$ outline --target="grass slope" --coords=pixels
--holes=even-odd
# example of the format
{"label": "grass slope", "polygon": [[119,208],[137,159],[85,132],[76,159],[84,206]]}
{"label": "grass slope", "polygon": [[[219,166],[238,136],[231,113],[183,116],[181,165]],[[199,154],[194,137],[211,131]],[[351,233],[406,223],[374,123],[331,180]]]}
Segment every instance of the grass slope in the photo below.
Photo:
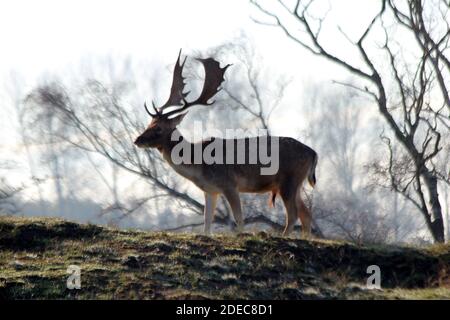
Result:
{"label": "grass slope", "polygon": [[[377,247],[362,247],[343,242],[318,240],[310,241],[273,237],[266,234],[216,235],[209,237],[192,234],[178,234],[116,230],[92,225],[82,225],[57,219],[35,218],[0,217],[0,298],[13,299],[200,299],[374,299],[394,298],[433,299],[450,298],[450,245],[444,245],[421,249],[389,246]],[[366,267],[373,264],[380,266],[382,275],[382,290],[369,290],[365,288],[367,276]],[[81,266],[81,290],[66,289],[67,270],[69,265]]]}

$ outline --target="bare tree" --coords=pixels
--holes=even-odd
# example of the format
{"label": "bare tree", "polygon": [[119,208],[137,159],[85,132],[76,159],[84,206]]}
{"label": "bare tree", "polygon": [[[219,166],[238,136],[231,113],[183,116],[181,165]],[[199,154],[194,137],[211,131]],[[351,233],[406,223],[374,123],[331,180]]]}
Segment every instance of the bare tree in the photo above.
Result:
{"label": "bare tree", "polygon": [[42,177],[38,176],[36,163],[37,165],[37,158],[33,157],[30,142],[26,136],[26,125],[24,122],[24,105],[23,101],[26,83],[22,75],[17,72],[11,72],[5,83],[4,88],[5,96],[4,100],[8,101],[8,104],[12,106],[12,114],[16,117],[12,119],[12,123],[16,122],[16,130],[25,152],[25,160],[28,168],[30,180],[37,191],[41,209],[43,209],[43,193],[41,184],[44,180]]}
{"label": "bare tree", "polygon": [[[446,147],[442,136],[448,134],[450,105],[448,83],[444,80],[450,77],[448,52],[450,32],[447,16],[450,9],[444,1],[429,2],[427,6],[421,0],[397,1],[380,0],[380,8],[357,39],[353,40],[341,30],[350,43],[358,52],[360,59],[356,61],[340,57],[323,43],[321,36],[322,27],[326,20],[313,13],[315,1],[297,1],[291,6],[281,0],[278,1],[280,11],[265,8],[257,0],[251,0],[257,9],[273,21],[265,23],[281,28],[288,37],[313,54],[322,57],[342,67],[361,80],[365,85],[349,85],[353,88],[369,96],[376,104],[381,115],[388,125],[395,139],[403,147],[404,153],[393,154],[392,139],[385,137],[390,154],[385,172],[390,179],[391,187],[414,205],[422,215],[435,242],[444,242],[445,238],[442,207],[439,198],[438,187],[439,183],[449,183],[448,163],[441,172],[439,164],[440,154]],[[384,19],[389,19],[389,14],[393,15],[395,22],[409,32],[417,42],[416,53],[417,58],[412,62],[401,53],[401,45],[395,51],[395,42],[390,31],[384,24]],[[381,67],[377,60],[366,48],[366,42],[374,28],[379,28],[384,34],[384,42],[378,52],[387,58],[390,76],[385,76]],[[434,26],[428,19],[432,13]],[[440,92],[441,99],[436,99],[436,92]],[[394,85],[389,87],[392,78]],[[297,32],[299,27],[303,32]],[[405,167],[408,171],[405,177]]]}
{"label": "bare tree", "polygon": [[[27,97],[28,124],[34,128],[41,124],[44,129],[48,128],[45,121],[47,115],[51,115],[56,127],[63,129],[43,131],[42,134],[51,135],[51,143],[63,148],[71,148],[89,154],[99,154],[119,168],[140,177],[149,186],[145,195],[134,199],[127,204],[114,202],[109,206],[104,211],[120,210],[124,216],[128,216],[147,207],[150,201],[154,204],[163,199],[167,208],[167,197],[170,196],[170,204],[174,205],[173,198],[177,201],[178,208],[191,211],[199,215],[203,213],[203,205],[189,192],[181,179],[173,175],[157,152],[138,152],[133,144],[134,138],[144,129],[142,120],[143,110],[139,108],[131,108],[123,101],[125,97],[131,100],[127,90],[115,90],[99,81],[89,80],[80,87],[74,85],[71,89],[64,87],[61,82],[48,83],[37,87]],[[252,215],[244,223],[263,223],[271,226],[278,225],[265,216],[261,215]],[[221,225],[229,225],[227,208],[221,207],[214,223]],[[191,227],[195,225],[190,223],[179,227],[179,229]],[[280,223],[279,229],[283,228]]]}
{"label": "bare tree", "polygon": [[271,118],[276,110],[281,107],[285,93],[293,79],[282,75],[264,65],[264,61],[257,53],[254,45],[247,35],[242,34],[233,41],[225,43],[217,47],[208,50],[207,54],[216,58],[234,62],[230,71],[234,80],[225,83],[223,90],[224,94],[219,102],[227,108],[237,112],[237,116],[233,117],[233,121],[239,123],[240,127],[250,127],[253,129],[264,129],[270,135],[272,129],[270,123]]}
{"label": "bare tree", "polygon": [[[58,123],[64,130],[50,132],[54,139],[83,151],[96,154],[100,154],[119,167],[127,171],[138,175],[150,181],[152,186],[191,204],[197,210],[201,209],[200,203],[185,194],[174,189],[164,175],[164,169],[158,156],[149,152],[142,156],[138,155],[132,144],[134,138],[142,127],[142,122],[137,120],[136,113],[126,109],[121,103],[119,96],[113,94],[98,81],[89,81],[77,94],[70,95],[69,91],[59,84],[51,83],[37,88],[27,97],[29,110],[33,110],[33,116],[29,119],[29,123],[38,123],[42,120],[41,112],[51,113]],[[146,202],[158,194],[145,198]]]}
{"label": "bare tree", "polygon": [[17,207],[13,198],[20,190],[12,187],[2,178],[0,180],[0,213],[4,213],[5,212],[9,214],[17,212]]}
{"label": "bare tree", "polygon": [[[10,182],[6,177],[0,176],[0,214],[13,214],[19,211],[18,201],[17,197],[24,188],[24,186],[13,186]],[[0,161],[0,171],[8,171],[12,169],[16,166],[16,163],[11,161]]]}

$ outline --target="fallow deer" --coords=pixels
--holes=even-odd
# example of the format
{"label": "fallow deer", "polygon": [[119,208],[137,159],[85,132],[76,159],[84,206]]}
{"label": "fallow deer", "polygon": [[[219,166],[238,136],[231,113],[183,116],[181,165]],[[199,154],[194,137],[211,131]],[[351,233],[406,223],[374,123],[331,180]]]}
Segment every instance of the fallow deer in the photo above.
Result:
{"label": "fallow deer", "polygon": [[[229,65],[221,68],[219,63],[212,58],[196,59],[202,63],[205,73],[204,85],[199,97],[191,102],[186,101],[188,93],[184,93],[185,80],[182,74],[186,58],[180,63],[181,50],[173,71],[173,77],[170,95],[166,103],[157,109],[153,102],[153,114],[144,102],[145,111],[153,118],[146,129],[134,142],[139,148],[157,148],[161,153],[163,157],[176,172],[190,180],[204,192],[205,199],[204,214],[204,232],[209,235],[218,195],[222,194],[227,200],[231,208],[239,231],[243,229],[243,218],[239,193],[259,193],[272,192],[271,200],[273,206],[277,193],[281,196],[286,209],[286,222],[283,235],[288,235],[293,229],[295,222],[300,218],[302,229],[302,236],[308,237],[311,229],[311,213],[301,198],[300,190],[306,178],[313,188],[316,182],[315,173],[318,157],[316,152],[311,148],[292,138],[286,137],[278,137],[278,150],[268,150],[272,152],[279,152],[279,168],[277,172],[267,175],[261,174],[262,164],[235,163],[174,163],[172,156],[172,152],[179,141],[174,141],[173,136],[177,136],[193,150],[197,148],[204,150],[215,139],[191,143],[184,139],[176,127],[182,120],[186,114],[185,110],[195,105],[211,105],[215,102],[208,101],[220,91],[220,86],[224,79],[224,75]],[[240,139],[224,139],[225,144],[230,143],[234,146],[243,143],[247,155],[252,141],[263,137]],[[226,153],[228,149],[224,149],[224,157],[237,158],[235,147],[232,155]],[[177,107],[170,111],[166,111],[170,107]]]}

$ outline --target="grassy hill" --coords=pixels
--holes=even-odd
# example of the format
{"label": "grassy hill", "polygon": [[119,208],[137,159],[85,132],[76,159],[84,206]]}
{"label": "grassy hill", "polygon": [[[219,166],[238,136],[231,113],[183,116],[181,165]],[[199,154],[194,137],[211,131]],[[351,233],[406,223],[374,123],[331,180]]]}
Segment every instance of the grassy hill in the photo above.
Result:
{"label": "grassy hill", "polygon": [[[450,245],[443,245],[422,249],[388,246],[363,247],[343,242],[319,240],[308,241],[275,237],[266,234],[216,235],[209,237],[192,234],[178,234],[116,230],[92,225],[82,225],[57,219],[35,218],[0,217],[0,298],[13,299],[45,299],[49,298],[66,299],[230,299],[377,299],[394,298],[433,299],[450,298]],[[365,287],[367,276],[366,267],[375,264],[381,267],[382,290],[369,290]],[[81,266],[81,290],[66,289],[67,270],[69,265]]]}

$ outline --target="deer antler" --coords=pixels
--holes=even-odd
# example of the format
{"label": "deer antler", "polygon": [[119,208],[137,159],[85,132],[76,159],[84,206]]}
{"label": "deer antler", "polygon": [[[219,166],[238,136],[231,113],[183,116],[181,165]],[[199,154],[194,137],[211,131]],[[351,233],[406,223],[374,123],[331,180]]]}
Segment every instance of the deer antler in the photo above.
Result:
{"label": "deer antler", "polygon": [[182,103],[189,92],[183,93],[184,88],[185,84],[184,82],[184,78],[182,74],[183,68],[186,61],[187,57],[180,64],[181,48],[177,60],[177,61],[174,67],[172,84],[169,98],[164,105],[159,108],[159,112],[162,112],[166,108],[170,106],[182,105]]}
{"label": "deer antler", "polygon": [[[180,64],[181,49],[180,51],[174,69],[173,74],[173,78],[170,96],[166,103],[158,109],[153,105],[156,115],[150,112],[145,103],[144,105],[148,113],[153,117],[157,116],[166,118],[175,114],[177,114],[185,110],[194,105],[210,105],[215,102],[208,102],[211,98],[219,92],[221,88],[219,88],[224,79],[224,74],[226,70],[231,64],[227,64],[223,69],[218,62],[212,58],[200,59],[195,59],[201,62],[205,70],[205,78],[203,88],[199,97],[195,100],[191,102],[186,102],[186,97],[190,92],[183,93],[185,83],[182,74],[183,69],[186,59]],[[182,104],[182,107],[163,114],[164,109],[170,106],[178,106]]]}
{"label": "deer antler", "polygon": [[144,102],[144,107],[146,111],[151,117],[155,117],[161,115],[160,111],[157,109],[153,101],[152,102],[152,106],[155,112],[155,114],[151,113],[148,108],[146,104],[146,102]]}
{"label": "deer antler", "polygon": [[181,48],[178,57],[176,63],[174,67],[173,74],[172,84],[169,98],[164,105],[157,109],[153,101],[152,102],[152,106],[155,112],[155,113],[150,112],[145,102],[144,105],[145,109],[149,115],[153,117],[162,116],[162,111],[166,108],[170,106],[182,105],[182,102],[189,92],[183,93],[184,87],[185,86],[184,79],[182,75],[183,68],[186,61],[187,57],[180,64]]}
{"label": "deer antler", "polygon": [[168,117],[183,111],[194,105],[210,105],[215,102],[207,102],[221,90],[220,85],[224,80],[224,76],[226,69],[231,65],[229,64],[222,68],[220,67],[220,63],[212,58],[207,58],[205,59],[195,59],[202,63],[204,67],[205,71],[205,78],[203,88],[201,93],[199,97],[195,100],[191,102],[187,102],[183,97],[183,105],[180,109],[173,110],[163,115]]}

